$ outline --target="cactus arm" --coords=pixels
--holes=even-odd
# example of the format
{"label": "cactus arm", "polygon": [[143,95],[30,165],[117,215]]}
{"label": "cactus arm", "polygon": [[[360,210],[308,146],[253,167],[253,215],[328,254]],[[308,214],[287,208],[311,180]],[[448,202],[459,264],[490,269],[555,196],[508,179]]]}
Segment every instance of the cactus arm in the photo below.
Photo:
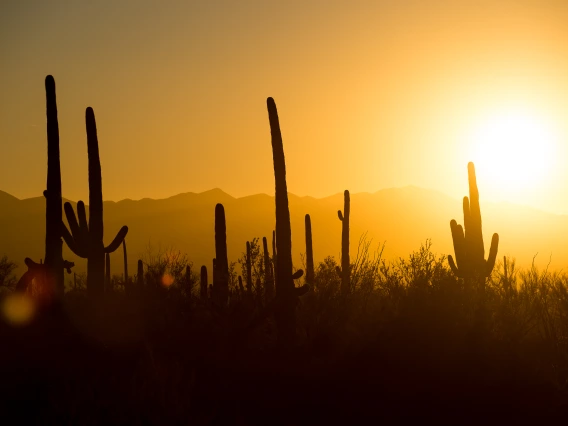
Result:
{"label": "cactus arm", "polygon": [[457,267],[452,256],[450,254],[448,257],[448,261],[451,269],[454,274],[455,275],[459,278],[463,278],[463,276]]}
{"label": "cactus arm", "polygon": [[69,226],[72,235],[78,237],[81,233],[79,225],[71,204],[67,201],[64,205],[64,209],[65,213]]}
{"label": "cactus arm", "polygon": [[81,250],[81,246],[76,244],[73,237],[63,222],[61,224],[61,234],[63,239],[69,248],[73,253],[79,257],[83,258],[87,258],[87,253]]}
{"label": "cactus arm", "polygon": [[343,215],[341,211],[342,210],[338,210],[338,217],[340,221],[343,221],[344,217],[343,219]]}
{"label": "cactus arm", "polygon": [[492,238],[489,255],[487,260],[486,263],[486,276],[490,276],[491,273],[494,267],[498,250],[499,238],[498,234],[494,233],[492,237]]}
{"label": "cactus arm", "polygon": [[104,252],[107,253],[112,253],[118,249],[122,243],[128,232],[128,228],[127,226],[123,226],[119,231],[112,242],[106,248],[105,246]]}
{"label": "cactus arm", "polygon": [[466,243],[465,238],[464,231],[461,225],[458,225],[456,221],[453,219],[450,223],[456,261],[458,268],[462,268],[465,269],[466,259]]}
{"label": "cactus arm", "polygon": [[298,269],[292,276],[292,279],[298,279],[302,277],[304,273],[302,269]]}
{"label": "cactus arm", "polygon": [[76,255],[82,258],[88,258],[88,228],[86,219],[84,203],[80,200],[77,205],[77,215],[79,219],[78,222],[73,210],[72,205],[67,201],[64,206],[65,213],[70,229],[70,234],[69,232],[63,223],[62,224],[62,236],[69,247]]}
{"label": "cactus arm", "polygon": [[83,201],[79,200],[77,204],[77,213],[79,224],[79,228],[81,232],[80,235],[81,239],[86,243],[88,241],[89,229],[88,222],[87,222],[85,205]]}

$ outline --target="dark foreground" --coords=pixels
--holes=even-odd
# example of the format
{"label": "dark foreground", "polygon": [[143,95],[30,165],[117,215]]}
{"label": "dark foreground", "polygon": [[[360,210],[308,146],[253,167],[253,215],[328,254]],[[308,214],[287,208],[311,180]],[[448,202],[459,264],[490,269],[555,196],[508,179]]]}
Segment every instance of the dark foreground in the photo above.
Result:
{"label": "dark foreground", "polygon": [[224,312],[213,309],[206,303],[167,297],[150,298],[119,295],[95,304],[82,293],[69,292],[62,303],[42,308],[29,325],[18,327],[2,322],[0,349],[2,419],[11,419],[4,424],[212,424],[265,425],[346,424],[430,422],[453,424],[508,424],[531,421],[547,424],[568,419],[568,391],[557,383],[561,374],[549,365],[556,365],[544,339],[524,335],[515,339],[513,324],[505,336],[494,319],[490,324],[469,323],[451,306],[438,305],[435,293],[414,297],[408,291],[395,311],[372,294],[351,296],[348,300],[330,297],[324,307],[320,296],[308,295],[299,306],[298,346],[285,350],[278,347],[272,320],[268,319],[253,330],[245,331],[252,315],[244,300]]}

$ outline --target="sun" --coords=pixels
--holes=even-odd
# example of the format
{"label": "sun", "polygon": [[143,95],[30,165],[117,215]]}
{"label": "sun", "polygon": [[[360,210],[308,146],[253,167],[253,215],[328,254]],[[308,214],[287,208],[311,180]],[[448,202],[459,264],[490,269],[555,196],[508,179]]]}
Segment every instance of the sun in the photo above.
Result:
{"label": "sun", "polygon": [[[516,109],[508,109],[502,111],[494,112],[478,122],[471,133],[471,152],[472,160],[475,164],[478,177],[488,186],[495,195],[517,195],[543,187],[546,183],[556,161],[557,135],[552,124],[544,117],[532,111]],[[506,196],[501,198],[511,198]]]}

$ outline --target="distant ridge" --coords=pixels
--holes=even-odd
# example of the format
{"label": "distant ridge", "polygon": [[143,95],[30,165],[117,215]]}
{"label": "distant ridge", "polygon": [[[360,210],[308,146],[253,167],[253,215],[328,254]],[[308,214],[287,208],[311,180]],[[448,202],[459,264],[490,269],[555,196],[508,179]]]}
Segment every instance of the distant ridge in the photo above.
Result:
{"label": "distant ridge", "polygon": [[[219,202],[225,205],[229,259],[235,262],[245,249],[245,242],[255,237],[271,237],[274,226],[274,197],[266,194],[255,194],[236,198],[217,188],[199,193],[187,192],[160,199],[105,201],[105,242],[124,224],[129,226],[128,242],[130,267],[134,271],[137,258],[147,251],[148,244],[165,247],[172,246],[188,254],[196,268],[204,264],[210,267],[214,253],[214,206]],[[385,256],[391,259],[409,254],[428,238],[432,239],[434,252],[450,255],[453,251],[449,222],[452,218],[463,224],[462,202],[435,190],[408,186],[407,187],[382,189],[372,193],[365,192],[352,194],[351,239],[351,256],[356,256],[358,239],[364,233],[376,243],[386,241]],[[483,227],[486,245],[493,232],[499,232],[501,239],[498,259],[502,259],[503,254],[516,256],[519,263],[528,266],[537,252],[537,264],[546,266],[552,253],[551,269],[562,269],[568,267],[568,245],[564,243],[568,233],[568,216],[544,212],[533,208],[506,203],[482,202]],[[45,232],[45,201],[42,196],[21,200],[0,190],[0,253],[5,253],[21,265],[25,256],[38,260],[43,257]],[[289,194],[292,228],[294,261],[299,267],[304,249],[304,214],[309,213],[312,219],[314,254],[316,263],[328,255],[339,256],[341,223],[337,218],[337,210],[342,208],[343,194],[339,193],[321,198]],[[75,258],[65,247],[64,258],[77,262],[76,272],[85,271],[86,260]],[[112,255],[113,273],[122,273],[121,253]]]}

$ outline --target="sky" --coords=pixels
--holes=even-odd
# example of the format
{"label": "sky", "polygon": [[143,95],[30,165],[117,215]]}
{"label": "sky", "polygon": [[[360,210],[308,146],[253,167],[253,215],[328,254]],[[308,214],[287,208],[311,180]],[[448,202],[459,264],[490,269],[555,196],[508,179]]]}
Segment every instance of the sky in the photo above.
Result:
{"label": "sky", "polygon": [[457,198],[467,195],[467,161],[476,163],[481,200],[524,204],[556,213],[568,214],[568,172],[564,166],[568,146],[568,1],[497,1],[352,0],[348,1],[250,1],[52,0],[2,0],[0,8],[0,189],[21,198],[41,196],[46,180],[45,75],[53,74],[57,85],[63,194],[71,200],[88,199],[85,107],[93,106],[97,121],[105,200],[163,198],[183,192],[199,192],[218,187],[234,196],[275,192],[266,99],[273,96],[278,108],[285,149],[289,192],[321,198],[348,189],[353,193],[412,185],[436,190]]}

